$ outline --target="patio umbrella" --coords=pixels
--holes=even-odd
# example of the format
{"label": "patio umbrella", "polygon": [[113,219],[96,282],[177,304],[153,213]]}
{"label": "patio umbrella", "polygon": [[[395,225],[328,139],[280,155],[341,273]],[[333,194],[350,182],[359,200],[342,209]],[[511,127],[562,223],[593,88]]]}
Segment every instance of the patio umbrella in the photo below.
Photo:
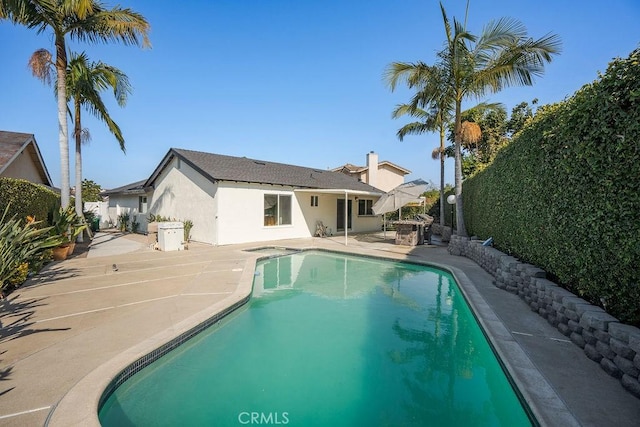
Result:
{"label": "patio umbrella", "polygon": [[377,215],[386,213],[398,210],[405,205],[411,202],[418,202],[421,194],[425,192],[428,186],[428,183],[421,179],[416,179],[416,180],[405,183],[398,186],[383,195],[372,207],[373,213]]}

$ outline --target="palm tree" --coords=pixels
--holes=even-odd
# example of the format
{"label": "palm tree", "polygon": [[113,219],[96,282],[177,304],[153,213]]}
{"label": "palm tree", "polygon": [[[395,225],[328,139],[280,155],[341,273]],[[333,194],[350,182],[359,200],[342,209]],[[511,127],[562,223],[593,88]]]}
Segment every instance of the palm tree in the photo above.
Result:
{"label": "palm tree", "polygon": [[[446,76],[447,94],[453,98],[454,122],[455,172],[456,218],[458,235],[467,236],[463,215],[461,147],[462,143],[462,101],[470,97],[482,98],[487,92],[495,93],[509,86],[529,86],[533,84],[533,78],[543,74],[545,63],[552,61],[552,55],[559,53],[561,44],[558,35],[548,34],[536,40],[529,37],[523,24],[512,18],[501,18],[486,25],[479,37],[472,34],[466,30],[466,16],[464,25],[454,18],[452,27],[442,3],[440,3],[446,37],[445,48],[438,53],[438,62],[435,67],[443,69]],[[396,63],[391,66],[398,71],[405,69],[419,69],[409,81],[410,84],[422,80],[425,86],[429,85],[428,80],[434,76],[429,71],[430,67],[423,63]]]}
{"label": "palm tree", "polygon": [[[445,139],[445,134],[452,118],[452,111],[453,99],[447,96],[443,75],[441,71],[433,68],[426,73],[424,64],[411,65],[394,63],[386,70],[386,77],[393,91],[400,79],[405,79],[410,87],[419,86],[420,90],[412,99],[411,103],[397,105],[391,116],[395,119],[407,114],[417,118],[422,121],[409,123],[400,128],[396,134],[401,142],[406,135],[417,135],[429,132],[438,131],[440,138],[440,145],[432,151],[432,159],[440,161],[440,225],[445,226],[445,160],[446,156]],[[487,103],[483,102],[465,112],[476,112],[480,114],[490,110],[496,110],[503,107],[498,103]],[[481,130],[475,123],[463,122],[463,124],[469,123],[465,127],[472,127],[477,134],[468,134],[464,142],[476,144]],[[428,102],[432,103],[429,112],[418,106]],[[432,77],[425,82],[420,81],[427,76]]]}
{"label": "palm tree", "polygon": [[433,150],[432,157],[435,160],[440,159],[440,225],[444,226],[444,199],[445,177],[445,167],[444,145],[446,128],[450,118],[448,111],[442,109],[432,108],[429,112],[411,104],[401,104],[396,107],[391,116],[395,119],[407,114],[418,119],[419,121],[409,123],[401,127],[397,132],[397,137],[401,142],[408,135],[418,135],[434,131],[438,131],[440,136],[440,146]]}
{"label": "palm tree", "polygon": [[66,43],[67,37],[81,41],[92,42],[107,42],[120,41],[127,45],[132,44],[145,47],[150,46],[148,38],[149,24],[143,16],[131,10],[117,6],[107,10],[100,0],[59,0],[55,1],[45,0],[0,0],[0,19],[8,19],[14,23],[33,28],[39,33],[52,30],[56,52],[55,67],[57,75],[59,142],[61,169],[61,204],[65,209],[69,204],[70,194],[68,130],[66,113],[67,105],[66,83],[67,61]]}
{"label": "palm tree", "polygon": [[414,64],[394,63],[386,70],[386,79],[393,91],[400,79],[404,79],[410,88],[417,87],[418,91],[409,103],[398,105],[391,115],[395,118],[408,114],[421,120],[421,122],[413,122],[402,127],[396,134],[401,142],[407,134],[416,135],[431,132],[438,131],[440,136],[440,147],[431,154],[433,159],[440,159],[440,224],[444,227],[444,204],[445,172],[444,165],[445,159],[444,152],[445,130],[451,119],[453,100],[448,90],[444,69],[436,66],[429,66],[423,63]]}
{"label": "palm tree", "polygon": [[[125,142],[119,127],[111,118],[102,100],[99,92],[111,88],[119,105],[124,106],[131,91],[131,87],[127,76],[119,69],[100,62],[89,62],[86,53],[76,54],[71,53],[67,73],[67,94],[68,102],[73,100],[73,114],[75,146],[75,209],[79,217],[83,216],[82,197],[82,155],[81,151],[82,143],[90,140],[90,135],[87,129],[82,129],[81,118],[82,107],[107,124],[108,128],[118,141],[122,151],[126,153]],[[38,49],[29,60],[29,65],[34,75],[49,84],[52,80],[53,68],[50,52],[45,49]],[[78,235],[78,241],[82,242],[82,235]]]}
{"label": "palm tree", "polygon": [[[123,72],[116,68],[100,62],[89,62],[85,53],[78,55],[72,55],[67,76],[68,98],[73,100],[75,149],[75,209],[80,218],[83,214],[82,191],[82,158],[81,149],[83,138],[90,139],[90,134],[81,126],[81,112],[83,107],[93,115],[105,123],[118,142],[121,150],[126,154],[125,142],[120,128],[111,118],[100,96],[101,91],[111,88],[119,106],[125,106],[128,96],[132,91],[128,78]],[[82,235],[79,235],[79,241],[82,241]]]}

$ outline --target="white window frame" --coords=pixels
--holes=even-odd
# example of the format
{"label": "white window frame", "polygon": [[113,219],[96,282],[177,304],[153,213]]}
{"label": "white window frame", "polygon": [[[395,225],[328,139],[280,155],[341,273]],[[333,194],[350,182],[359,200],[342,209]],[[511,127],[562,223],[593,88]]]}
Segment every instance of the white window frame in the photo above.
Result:
{"label": "white window frame", "polygon": [[143,214],[145,214],[147,212],[148,204],[147,206],[148,200],[146,195],[144,196],[139,196],[138,201],[138,213]]}
{"label": "white window frame", "polygon": [[[264,220],[263,224],[265,227],[282,226],[289,226],[293,225],[293,198],[291,194],[264,193],[263,198],[263,210]],[[276,206],[275,219],[274,223],[269,223],[273,221],[266,220],[271,217],[273,216],[267,216],[266,213],[265,203],[268,196],[276,197],[277,199]],[[286,221],[286,219],[281,211],[281,207],[283,206],[282,199],[284,198],[288,198],[288,203],[289,207],[288,218],[289,222],[282,222],[284,217]]]}

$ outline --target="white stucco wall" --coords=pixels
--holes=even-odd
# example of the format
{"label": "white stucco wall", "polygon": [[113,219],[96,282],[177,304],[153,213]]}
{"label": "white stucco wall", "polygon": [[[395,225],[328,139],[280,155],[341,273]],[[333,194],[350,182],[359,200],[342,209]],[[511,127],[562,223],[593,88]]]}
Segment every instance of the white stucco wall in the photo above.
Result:
{"label": "white stucco wall", "polygon": [[[315,193],[311,191],[295,191],[291,188],[256,184],[232,183],[221,183],[217,194],[218,212],[218,244],[222,245],[229,244],[312,237],[315,235],[317,221],[322,221],[324,225],[330,229],[333,234],[342,234],[344,232],[336,233],[337,223],[337,198],[344,199],[344,194],[339,195],[322,193]],[[292,196],[292,225],[264,226],[264,194],[280,194]],[[357,202],[354,195],[348,195],[352,202],[352,227],[348,232],[378,231],[381,226],[381,218],[376,216],[358,216]],[[311,206],[311,195],[318,197],[318,206]]]}
{"label": "white stucco wall", "polygon": [[[218,238],[217,243],[221,245],[239,243],[267,241],[293,238],[310,237],[311,234],[292,188],[277,186],[266,186],[258,184],[224,182],[220,184],[217,196],[218,214],[217,220],[218,228]],[[292,196],[291,217],[291,225],[264,226],[264,194],[275,194]]]}
{"label": "white stucco wall", "polygon": [[148,212],[158,215],[169,217],[178,221],[190,220],[194,223],[190,234],[192,240],[206,243],[215,244],[215,218],[217,214],[214,198],[217,192],[217,185],[207,179],[183,162],[179,162],[175,157],[155,181],[155,187],[151,196],[148,200]]}
{"label": "white stucco wall", "polygon": [[[108,218],[101,218],[101,228],[107,228],[109,222],[114,226],[118,226],[118,215],[125,213],[129,213],[130,217],[130,223],[135,218],[139,225],[137,231],[140,232],[145,232],[147,225],[147,218],[148,212],[139,212],[139,197],[144,195],[142,194],[136,194],[134,195],[110,195],[108,205]],[[149,202],[150,194],[146,194],[147,198],[147,202]]]}
{"label": "white stucco wall", "polygon": [[[178,220],[190,219],[194,224],[191,234],[193,240],[216,245],[223,245],[311,237],[315,234],[317,221],[321,221],[336,235],[337,198],[344,198],[344,194],[340,195],[295,191],[290,187],[224,181],[217,183],[213,183],[181,161],[180,169],[175,158],[156,179],[153,194],[149,199],[149,212]],[[291,225],[264,226],[264,194],[288,195],[292,197]],[[381,223],[380,217],[358,216],[358,206],[354,195],[349,195],[352,202],[352,227],[348,233],[379,230]],[[311,195],[318,195],[318,207],[311,207]]]}
{"label": "white stucco wall", "polygon": [[[304,191],[296,192],[303,214],[306,219],[311,235],[315,235],[316,225],[316,221],[322,221],[325,227],[329,229],[332,234],[343,234],[343,231],[337,232],[337,228],[343,229],[343,223],[338,227],[337,220],[337,199],[344,199],[344,195],[316,193]],[[381,221],[380,217],[373,216],[358,216],[358,202],[355,197],[360,197],[373,200],[374,204],[377,197],[357,196],[350,194],[347,198],[352,201],[352,226],[347,232],[364,232],[377,230]],[[318,207],[312,207],[310,201],[312,195],[318,195]]]}

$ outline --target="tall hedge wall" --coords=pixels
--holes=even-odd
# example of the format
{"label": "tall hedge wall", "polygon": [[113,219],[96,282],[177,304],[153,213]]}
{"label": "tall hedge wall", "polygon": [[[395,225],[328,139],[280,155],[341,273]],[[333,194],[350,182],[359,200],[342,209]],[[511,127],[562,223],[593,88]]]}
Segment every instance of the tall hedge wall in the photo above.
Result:
{"label": "tall hedge wall", "polygon": [[584,86],[568,100],[541,109],[530,124],[523,129],[486,170],[464,182],[463,193],[466,223],[470,232],[481,237],[493,236],[497,247],[546,270],[561,284],[592,302],[600,305],[624,322],[640,325],[640,50],[636,48],[627,59],[615,59],[597,81]]}
{"label": "tall hedge wall", "polygon": [[40,220],[47,221],[47,215],[60,205],[60,195],[41,185],[35,184],[25,180],[9,178],[0,178],[0,209],[2,209],[1,216],[6,206],[10,204],[9,210],[7,218],[11,218],[15,213],[20,218],[26,218],[28,215],[35,216],[36,220]]}

